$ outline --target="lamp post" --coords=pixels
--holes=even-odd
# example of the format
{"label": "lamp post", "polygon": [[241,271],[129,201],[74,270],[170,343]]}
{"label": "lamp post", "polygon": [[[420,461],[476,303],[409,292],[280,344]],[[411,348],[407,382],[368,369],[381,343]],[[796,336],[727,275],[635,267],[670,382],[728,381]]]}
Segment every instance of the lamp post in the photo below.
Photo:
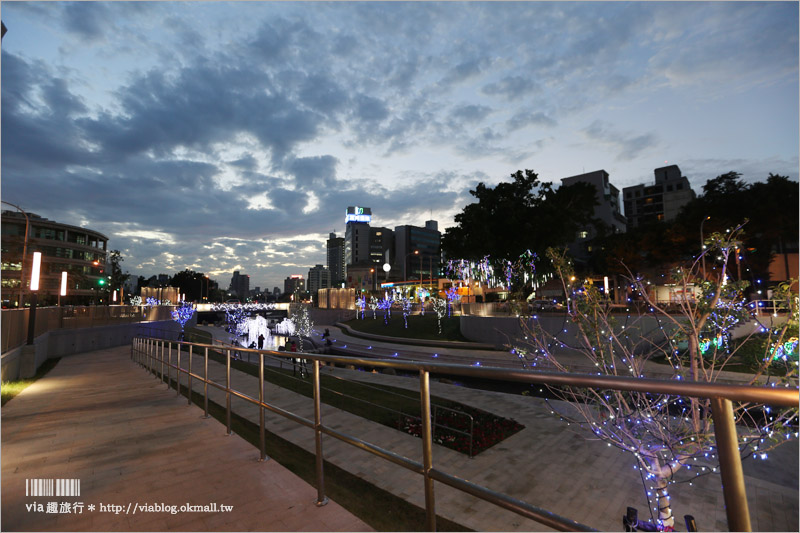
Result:
{"label": "lamp post", "polygon": [[27,344],[29,345],[33,345],[35,330],[35,317],[36,313],[37,297],[39,286],[40,271],[41,263],[41,252],[33,252],[33,262],[30,282],[31,298],[31,304],[29,318]]}
{"label": "lamp post", "polygon": [[26,225],[21,264],[20,279],[20,295],[19,306],[22,307],[24,302],[24,286],[25,264],[25,259],[27,254],[27,250],[29,235],[29,227],[30,227],[28,214],[18,206],[9,202],[2,201],[2,203],[12,206],[21,212],[24,216],[26,220]]}
{"label": "lamp post", "polygon": [[58,299],[58,306],[61,307],[61,296],[66,296],[67,292],[67,272],[62,270],[61,277],[61,282],[59,294]]}
{"label": "lamp post", "polygon": [[703,279],[706,280],[705,257],[705,249],[703,231],[703,224],[712,217],[708,216],[703,219],[700,225],[701,249],[701,257],[702,265]]}

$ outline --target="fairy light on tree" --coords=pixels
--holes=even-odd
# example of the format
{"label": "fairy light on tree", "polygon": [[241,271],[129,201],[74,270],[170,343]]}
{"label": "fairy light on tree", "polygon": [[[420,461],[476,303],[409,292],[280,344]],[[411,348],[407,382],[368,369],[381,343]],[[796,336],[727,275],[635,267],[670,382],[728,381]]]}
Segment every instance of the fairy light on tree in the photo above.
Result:
{"label": "fairy light on tree", "polygon": [[295,333],[297,334],[299,342],[299,351],[303,352],[304,337],[310,337],[313,333],[313,323],[306,305],[302,305],[297,313],[292,318],[295,328]]}
{"label": "fairy light on tree", "polygon": [[373,296],[371,296],[368,305],[373,314],[373,319],[376,319],[376,311],[379,307],[379,303],[378,299]]}
{"label": "fairy light on tree", "polygon": [[447,302],[447,313],[448,317],[452,317],[452,303],[457,301],[462,297],[458,293],[458,289],[455,287],[451,287],[445,291]]}
{"label": "fairy light on tree", "polygon": [[185,339],[184,338],[184,329],[185,325],[192,317],[195,311],[192,305],[188,303],[184,303],[171,312],[172,319],[179,323],[181,327],[181,340]]}
{"label": "fairy light on tree", "polygon": [[437,316],[438,330],[438,334],[441,335],[442,331],[441,323],[442,319],[445,315],[447,310],[447,300],[440,298],[434,298],[432,303],[433,305],[433,309]]}
{"label": "fairy light on tree", "polygon": [[408,317],[411,312],[412,307],[412,303],[410,299],[404,296],[401,301],[403,316],[404,322],[404,326],[407,330],[408,326]]}
{"label": "fairy light on tree", "polygon": [[[577,371],[573,357],[569,362],[560,356],[567,351],[580,354],[594,374],[646,378],[654,366],[660,380],[667,371],[673,379],[715,383],[743,343],[702,342],[706,339],[726,338],[732,328],[747,320],[759,320],[741,297],[747,283],[726,280],[729,257],[739,245],[741,226],[728,232],[712,234],[706,241],[706,254],[714,258],[715,269],[707,269],[708,278],[702,277],[700,256],[688,267],[674,270],[671,278],[681,289],[676,313],[671,313],[656,300],[645,279],[629,274],[631,287],[640,293],[647,311],[630,313],[624,318],[612,314],[607,294],[577,278],[565,253],[547,250],[568,301],[567,324],[553,335],[536,319],[522,322],[527,345],[512,348],[524,366],[541,366],[560,372]],[[646,494],[650,509],[657,512],[656,523],[661,530],[674,530],[674,521],[668,485],[719,472],[710,400],[645,393],[569,388],[551,389],[553,394],[570,404],[551,403],[552,412],[569,423],[578,424],[596,438],[633,455],[634,466],[641,471],[643,481],[650,484]],[[769,450],[797,436],[798,408],[776,409],[750,404],[733,406],[741,455],[767,459]],[[797,363],[788,360],[780,373],[771,372],[769,354],[752,375],[749,384],[769,384],[796,389]],[[787,329],[797,325],[797,296],[786,290],[779,294],[791,309],[788,323],[769,332],[770,345],[788,340]],[[657,356],[668,364],[645,366],[646,362]],[[751,328],[748,338],[761,328]]]}
{"label": "fairy light on tree", "polygon": [[381,299],[377,304],[377,308],[378,308],[384,311],[384,322],[388,327],[390,314],[390,310],[393,304],[393,300],[387,297]]}
{"label": "fairy light on tree", "polygon": [[364,320],[365,316],[364,316],[367,303],[366,304],[366,299],[363,295],[357,299],[356,302],[357,307],[360,309],[361,313],[361,320]]}

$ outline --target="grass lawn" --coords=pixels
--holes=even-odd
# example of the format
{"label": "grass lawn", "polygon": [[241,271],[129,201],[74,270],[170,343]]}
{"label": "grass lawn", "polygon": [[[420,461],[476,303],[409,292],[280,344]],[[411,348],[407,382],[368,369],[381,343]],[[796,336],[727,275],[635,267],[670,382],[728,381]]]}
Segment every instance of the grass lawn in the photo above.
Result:
{"label": "grass lawn", "polygon": [[58,362],[61,358],[51,358],[53,359],[48,359],[41,365],[33,378],[0,383],[0,393],[1,401],[0,405],[4,405],[18,394],[37,380],[47,374]]}
{"label": "grass lawn", "polygon": [[408,317],[408,328],[405,328],[402,312],[397,310],[393,310],[391,319],[389,319],[388,325],[384,323],[383,311],[377,310],[377,318],[373,320],[371,311],[366,310],[364,320],[352,320],[344,323],[355,330],[366,333],[400,338],[434,340],[469,342],[460,332],[460,322],[458,317],[445,317],[441,319],[441,334],[439,334],[438,319],[435,313],[427,313],[423,315],[412,315]]}

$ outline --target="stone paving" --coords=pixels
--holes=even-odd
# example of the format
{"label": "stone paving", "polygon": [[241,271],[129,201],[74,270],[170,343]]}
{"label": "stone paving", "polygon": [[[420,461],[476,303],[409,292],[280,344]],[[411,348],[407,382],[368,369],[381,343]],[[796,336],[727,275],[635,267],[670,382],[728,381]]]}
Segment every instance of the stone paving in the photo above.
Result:
{"label": "stone paving", "polygon": [[[587,441],[579,430],[554,418],[540,398],[483,391],[432,381],[431,388],[435,396],[447,397],[524,423],[525,429],[472,459],[440,446],[434,446],[434,467],[603,531],[621,530],[621,518],[627,506],[638,507],[641,519],[649,517],[641,479],[627,455],[598,441]],[[108,469],[119,474],[113,494],[142,499],[141,492],[126,492],[132,483],[142,486],[141,457],[150,446],[175,454],[155,467],[176,476],[177,482],[152,483],[148,491],[180,489],[180,502],[186,499],[185,485],[201,501],[222,501],[222,494],[230,494],[235,502],[251,493],[238,489],[241,473],[227,464],[220,465],[213,481],[202,490],[197,484],[177,477],[183,466],[212,464],[222,459],[219,452],[198,462],[183,460],[185,442],[166,443],[148,424],[115,440],[135,446],[126,454],[103,458],[101,471]],[[746,484],[753,531],[796,531],[798,527],[798,450],[796,440],[773,452],[770,460],[745,462]],[[7,473],[6,432],[11,423],[25,425],[29,414],[41,412],[57,419],[66,409],[50,414],[54,404],[30,405],[30,409],[17,413],[6,408],[38,390],[30,389],[3,409],[3,530],[33,529],[48,530],[70,529],[43,519],[26,527],[6,527],[7,519],[19,521],[24,513],[7,497],[21,499],[7,478],[56,477],[46,469],[52,448],[68,445],[66,435],[53,442],[49,428],[13,429],[18,452]],[[324,456],[329,461],[423,508],[424,504],[423,482],[421,476],[325,435]],[[192,436],[195,426],[209,428],[221,445],[240,441],[247,450],[242,457],[253,472],[276,462],[258,463],[256,449],[236,437],[226,437],[220,423],[196,417],[202,413],[159,381],[131,363],[124,372],[137,376],[137,388],[149,398],[141,409],[120,411],[116,416],[117,422],[146,423],[160,405],[182,406],[193,414],[174,431]],[[435,484],[436,513],[478,531],[544,531],[548,528],[438,483]],[[316,491],[306,485],[310,496],[295,497],[294,504],[303,510],[278,507],[258,524],[250,522],[219,523],[217,516],[193,521],[181,515],[166,527],[157,527],[158,522],[136,524],[160,530],[238,530],[249,528],[230,524],[250,524],[254,530],[367,530],[364,524],[343,527],[341,522],[307,524],[279,522],[293,517],[311,519],[319,509],[310,504],[316,497]],[[701,531],[724,531],[727,527],[719,476],[703,476],[694,482],[670,487],[677,528],[683,530],[682,515],[693,514]],[[325,425],[383,447],[419,462],[423,458],[421,440],[401,432],[363,419],[323,404],[322,421]],[[267,411],[267,429],[313,453],[314,431]],[[312,400],[266,384],[265,401],[311,420],[314,416]],[[355,371],[324,366],[323,373],[418,390],[418,379]],[[103,402],[85,404],[65,426],[74,427],[90,413],[123,409],[110,391]],[[46,378],[38,382],[42,392],[62,388],[62,365],[68,363],[74,374],[79,366],[66,357]],[[232,388],[257,398],[258,379],[234,370]],[[91,529],[146,530],[110,515],[100,527],[91,521]],[[258,423],[258,408],[238,398],[232,398],[233,411]],[[84,459],[83,471],[58,473],[60,477],[90,477],[88,458],[76,453],[74,459]],[[225,366],[209,361],[210,378],[224,384]],[[101,352],[104,359],[128,359],[129,348]],[[225,405],[225,393],[210,386],[210,400]],[[68,435],[79,441],[92,431],[84,426]],[[201,357],[194,356],[193,372],[202,373]],[[263,506],[248,502],[240,505],[254,512]],[[236,479],[236,489],[225,488],[224,479]],[[26,441],[34,445],[32,457],[25,457]],[[111,390],[122,371],[109,380]],[[464,362],[475,354],[464,351]],[[87,384],[77,390],[92,391]],[[425,356],[425,348],[413,347]],[[193,390],[203,390],[196,381]],[[259,497],[264,489],[256,484]],[[458,358],[458,350],[447,353]],[[98,426],[90,419],[89,428]]]}
{"label": "stone paving", "polygon": [[[630,456],[601,442],[586,440],[579,428],[569,426],[552,415],[542,399],[531,397],[478,390],[432,381],[432,394],[462,402],[516,420],[525,425],[525,429],[472,459],[441,446],[434,446],[434,467],[595,528],[608,531],[621,529],[621,518],[628,506],[637,507],[642,518],[649,516],[639,471],[634,469]],[[757,531],[793,531],[798,529],[798,453],[797,440],[773,451],[770,461],[745,461],[746,483],[753,529]],[[419,506],[424,507],[423,482],[421,476],[332,438],[323,438],[326,459]],[[436,482],[436,509],[438,514],[476,530],[485,531],[542,531],[545,527]],[[728,530],[719,476],[706,475],[689,484],[672,485],[671,496],[679,530],[683,528],[683,515],[693,514],[701,530]],[[417,461],[422,461],[422,447],[419,439],[328,406],[322,405],[322,423]],[[313,420],[312,400],[267,384],[265,388],[265,401]],[[313,431],[276,415],[267,414],[267,428],[310,451],[314,450]],[[322,373],[419,390],[417,379],[356,371],[324,366]],[[232,387],[255,397],[258,391],[257,379],[234,371]],[[232,409],[254,422],[258,422],[258,408],[234,397]],[[224,365],[209,363],[211,378],[224,383]],[[341,342],[355,342],[335,328],[327,326]],[[224,392],[213,390],[211,399],[224,405]],[[464,353],[464,361],[474,357],[475,353]],[[449,350],[449,355],[457,357],[459,350]],[[424,353],[425,348],[413,347],[417,353]],[[429,354],[442,348],[431,348]]]}
{"label": "stone paving", "polygon": [[[203,411],[179,398],[129,359],[130,347],[119,347],[62,358],[54,369],[2,407],[2,511],[0,518],[1,531],[367,531],[373,530],[333,501],[322,507],[316,507],[317,490],[274,461],[260,462],[258,451],[237,435],[226,436],[225,428],[215,420],[202,418]],[[80,479],[80,497],[26,497],[26,479]],[[81,513],[46,513],[47,502],[84,503]],[[176,506],[177,512],[145,512],[136,506],[150,504]],[[217,504],[216,512],[179,512],[183,504],[203,506]],[[36,503],[44,505],[43,512],[29,511],[26,506]],[[108,504],[121,506],[118,513],[107,509]],[[221,504],[233,506],[229,512],[222,512]]]}

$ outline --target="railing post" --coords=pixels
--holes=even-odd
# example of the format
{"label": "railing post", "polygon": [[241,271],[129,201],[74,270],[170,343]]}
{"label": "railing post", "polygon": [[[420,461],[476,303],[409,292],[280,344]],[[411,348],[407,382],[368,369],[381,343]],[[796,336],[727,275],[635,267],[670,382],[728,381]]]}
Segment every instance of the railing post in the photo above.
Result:
{"label": "railing post", "polygon": [[423,457],[423,468],[427,531],[436,531],[436,519],[434,489],[434,480],[429,476],[432,469],[433,457],[431,421],[430,390],[429,373],[420,368],[421,421],[422,425]]}
{"label": "railing post", "polygon": [[167,346],[167,353],[168,351],[167,360],[167,379],[166,383],[168,389],[171,388],[171,372],[172,360],[171,345],[171,341],[168,341]]}
{"label": "railing post", "polygon": [[206,347],[204,357],[204,414],[203,418],[209,418],[208,403],[208,358],[209,356],[208,351],[208,347]]}
{"label": "railing post", "polygon": [[729,531],[752,531],[746,495],[743,473],[731,400],[715,397],[710,399],[718,454],[720,462],[720,471]]}
{"label": "railing post", "polygon": [[265,416],[263,404],[264,402],[264,354],[259,352],[259,398],[258,396],[259,404],[259,432],[260,454],[260,461],[269,460],[266,454],[265,431]]}
{"label": "railing post", "polygon": [[160,378],[163,384],[164,380],[165,382],[164,368],[164,364],[165,360],[164,355],[164,342],[162,339],[161,344],[160,356],[161,368],[161,373]]}
{"label": "railing post", "polygon": [[180,396],[180,376],[181,370],[180,365],[182,344],[180,343],[177,344],[176,361],[176,386],[177,396]]}
{"label": "railing post", "polygon": [[328,499],[325,495],[324,484],[324,461],[322,444],[321,403],[320,370],[319,360],[315,359],[313,362],[313,384],[314,406],[314,417],[316,460],[317,492],[317,501],[315,502],[318,507],[324,506],[328,503]]}
{"label": "railing post", "polygon": [[187,380],[188,394],[187,393],[188,401],[188,405],[191,405],[192,401],[192,367],[193,349],[193,345],[189,345],[189,349],[188,372],[187,376]]}
{"label": "railing post", "polygon": [[229,348],[226,352],[227,355],[226,360],[226,427],[227,435],[232,435],[231,426],[231,363],[231,353]]}

